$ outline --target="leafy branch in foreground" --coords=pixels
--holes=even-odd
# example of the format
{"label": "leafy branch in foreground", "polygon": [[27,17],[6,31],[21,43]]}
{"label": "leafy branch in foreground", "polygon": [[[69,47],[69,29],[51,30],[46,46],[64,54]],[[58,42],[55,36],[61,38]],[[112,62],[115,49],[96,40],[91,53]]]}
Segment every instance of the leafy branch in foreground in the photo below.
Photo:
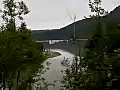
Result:
{"label": "leafy branch in foreground", "polygon": [[104,16],[109,13],[106,11],[104,11],[106,10],[101,7],[102,3],[102,0],[89,0],[89,8],[90,8],[92,13],[95,13],[92,15],[90,15],[90,19],[91,18],[97,17]]}
{"label": "leafy branch in foreground", "polygon": [[[17,90],[21,89],[19,88],[20,86],[24,87],[24,90],[26,90],[27,86],[31,87],[30,82],[31,84],[32,79],[31,79],[33,74],[40,68],[42,67],[41,62],[42,64],[45,58],[45,57],[43,54],[43,46],[39,43],[34,42],[36,41],[31,40],[31,33],[29,29],[28,30],[25,21],[24,23],[23,15],[25,15],[29,13],[29,11],[27,7],[23,1],[19,2],[17,2],[14,0],[4,0],[3,2],[4,8],[3,6],[3,10],[1,10],[2,14],[2,18],[5,23],[3,23],[3,25],[0,30],[1,31],[0,34],[0,89],[6,90],[7,89],[11,90],[12,89]],[[16,19],[19,18],[21,24],[18,28],[17,26]],[[27,85],[26,87],[22,86],[25,83]],[[29,83],[26,83],[27,82]]]}
{"label": "leafy branch in foreground", "polygon": [[[118,27],[118,24],[114,24],[114,26],[112,21],[112,24],[107,24],[106,27],[105,32],[107,33],[104,33],[103,27],[103,23],[101,23],[100,16],[104,13],[101,13],[102,8],[99,5],[101,4],[101,0],[94,0],[92,3],[91,0],[89,5],[93,13],[94,11],[95,15],[95,19],[97,20],[96,29],[91,39],[90,38],[85,48],[86,52],[84,56],[84,59],[77,59],[79,58],[74,59],[71,65],[65,65],[67,68],[65,72],[65,76],[63,77],[63,81],[65,89],[70,90],[119,90],[120,88],[120,84],[119,86],[120,80],[120,50],[119,52],[120,46],[119,47],[120,37],[120,31]],[[99,19],[100,21],[98,21]],[[80,55],[79,57],[81,57]],[[76,79],[77,77],[77,81]],[[83,64],[80,64],[81,63]]]}
{"label": "leafy branch in foreground", "polygon": [[1,11],[3,15],[2,14],[2,18],[5,23],[3,26],[7,31],[13,31],[11,32],[16,31],[16,21],[17,17],[21,22],[21,23],[25,23],[24,20],[23,15],[25,15],[29,13],[29,11],[26,5],[23,1],[17,2],[14,0],[5,0],[3,1],[4,9],[2,10]]}

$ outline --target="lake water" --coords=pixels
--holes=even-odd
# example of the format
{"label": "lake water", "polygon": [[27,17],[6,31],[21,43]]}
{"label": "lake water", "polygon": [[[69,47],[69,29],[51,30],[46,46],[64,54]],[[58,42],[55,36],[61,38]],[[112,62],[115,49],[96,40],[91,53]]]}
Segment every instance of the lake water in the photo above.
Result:
{"label": "lake water", "polygon": [[[45,78],[45,82],[47,82],[47,84],[53,84],[56,86],[48,85],[48,90],[60,90],[60,86],[62,85],[61,82],[60,82],[63,76],[63,72],[62,74],[61,70],[65,70],[65,67],[61,65],[61,63],[64,59],[68,59],[70,62],[71,63],[72,63],[74,56],[74,54],[78,53],[80,48],[81,52],[83,48],[86,42],[87,41],[82,40],[84,41],[81,41],[77,42],[77,46],[76,46],[72,43],[72,41],[60,41],[60,42],[58,41],[53,44],[49,44],[48,42],[42,42],[45,48],[46,49],[47,49],[54,52],[58,52],[62,55],[56,57],[50,58],[47,59],[44,64],[45,67],[49,67],[49,70],[48,70],[42,75],[41,76],[37,75],[34,77],[37,78],[44,77]],[[38,85],[42,82],[38,80],[36,85]],[[40,74],[38,73],[42,71],[40,70],[39,70],[37,74]],[[46,63],[50,64],[47,66]],[[77,49],[75,48],[76,47],[77,47]],[[78,52],[77,50],[78,49]]]}
{"label": "lake water", "polygon": [[57,49],[51,49],[51,51],[57,52],[61,53],[61,55],[56,57],[47,59],[47,62],[48,60],[51,64],[50,65],[50,70],[47,71],[44,75],[44,76],[49,83],[52,83],[57,80],[56,85],[55,83],[55,87],[51,87],[53,86],[49,87],[49,90],[59,90],[60,88],[60,84],[61,86],[60,80],[61,80],[63,76],[63,72],[62,74],[61,70],[65,70],[65,67],[62,66],[61,63],[65,58],[70,60],[71,62],[73,59],[74,55],[70,53],[63,50]]}
{"label": "lake water", "polygon": [[[71,53],[64,50],[58,49],[49,49],[51,50],[49,51],[58,52],[62,55],[56,57],[50,58],[47,59],[44,64],[45,67],[49,67],[49,70],[48,70],[42,75],[41,76],[42,77],[44,77],[46,82],[49,84],[55,84],[55,87],[51,85],[48,86],[48,90],[60,90],[60,86],[62,85],[61,82],[60,82],[63,76],[63,72],[62,74],[61,70],[65,70],[65,67],[61,65],[61,62],[65,59],[67,59],[71,61],[71,64],[74,56],[75,55]],[[40,75],[36,75],[35,78],[37,79],[41,77],[39,76]],[[41,84],[41,81],[37,81],[39,82],[35,82],[39,85],[40,82]],[[46,65],[46,63],[48,63],[49,61],[49,66]],[[39,72],[38,70],[38,74],[39,74],[40,70]]]}

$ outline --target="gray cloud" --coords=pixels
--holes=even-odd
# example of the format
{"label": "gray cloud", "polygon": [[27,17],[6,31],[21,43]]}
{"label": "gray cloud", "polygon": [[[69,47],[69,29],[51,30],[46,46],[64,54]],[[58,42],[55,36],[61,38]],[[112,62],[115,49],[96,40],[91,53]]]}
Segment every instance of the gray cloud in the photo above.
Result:
{"label": "gray cloud", "polygon": [[[67,24],[72,22],[67,14],[66,8],[67,10],[68,8],[68,10],[71,14],[71,16],[74,16],[75,13],[77,17],[77,20],[83,19],[85,17],[83,16],[88,16],[90,14],[90,10],[88,6],[88,0],[28,0],[26,1],[30,11],[32,11],[26,16],[25,17],[25,18],[29,28],[34,29],[38,29],[55,28],[59,28],[64,26],[67,25]],[[112,10],[119,5],[120,5],[120,0],[103,0],[103,7],[108,10],[110,11]],[[1,0],[0,2],[1,3]],[[0,6],[1,8],[1,5]]]}

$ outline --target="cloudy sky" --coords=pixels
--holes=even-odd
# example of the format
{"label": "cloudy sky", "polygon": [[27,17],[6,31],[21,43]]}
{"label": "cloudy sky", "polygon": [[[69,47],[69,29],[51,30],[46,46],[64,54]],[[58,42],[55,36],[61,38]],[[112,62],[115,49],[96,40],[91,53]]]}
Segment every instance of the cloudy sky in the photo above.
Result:
{"label": "cloudy sky", "polygon": [[[47,29],[60,28],[67,25],[72,22],[70,19],[69,14],[68,16],[67,12],[68,10],[71,15],[72,16],[76,15],[77,19],[75,20],[80,20],[84,18],[84,16],[88,16],[90,13],[91,15],[90,10],[88,6],[88,0],[22,0],[25,1],[30,11],[30,13],[25,17],[27,24],[30,29]],[[120,0],[103,0],[103,4],[102,2],[104,8],[109,11],[113,10],[113,9],[119,5],[120,5]],[[0,4],[1,2],[1,0],[0,0]]]}

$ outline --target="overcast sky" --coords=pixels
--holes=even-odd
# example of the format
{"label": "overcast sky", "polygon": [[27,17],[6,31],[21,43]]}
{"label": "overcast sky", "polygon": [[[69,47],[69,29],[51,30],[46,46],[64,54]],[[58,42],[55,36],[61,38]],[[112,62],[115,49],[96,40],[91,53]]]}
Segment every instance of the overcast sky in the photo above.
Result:
{"label": "overcast sky", "polygon": [[[27,24],[30,29],[45,29],[60,28],[67,25],[72,22],[69,17],[67,13],[68,10],[71,15],[72,16],[76,15],[77,17],[76,21],[77,20],[80,20],[84,18],[84,16],[87,16],[91,14],[90,11],[88,4],[88,0],[22,0],[25,1],[30,11],[30,13],[25,17],[26,21]],[[110,11],[112,10],[119,5],[120,5],[120,0],[103,0],[103,6],[106,10]],[[0,2],[1,4],[1,0],[0,0]]]}

